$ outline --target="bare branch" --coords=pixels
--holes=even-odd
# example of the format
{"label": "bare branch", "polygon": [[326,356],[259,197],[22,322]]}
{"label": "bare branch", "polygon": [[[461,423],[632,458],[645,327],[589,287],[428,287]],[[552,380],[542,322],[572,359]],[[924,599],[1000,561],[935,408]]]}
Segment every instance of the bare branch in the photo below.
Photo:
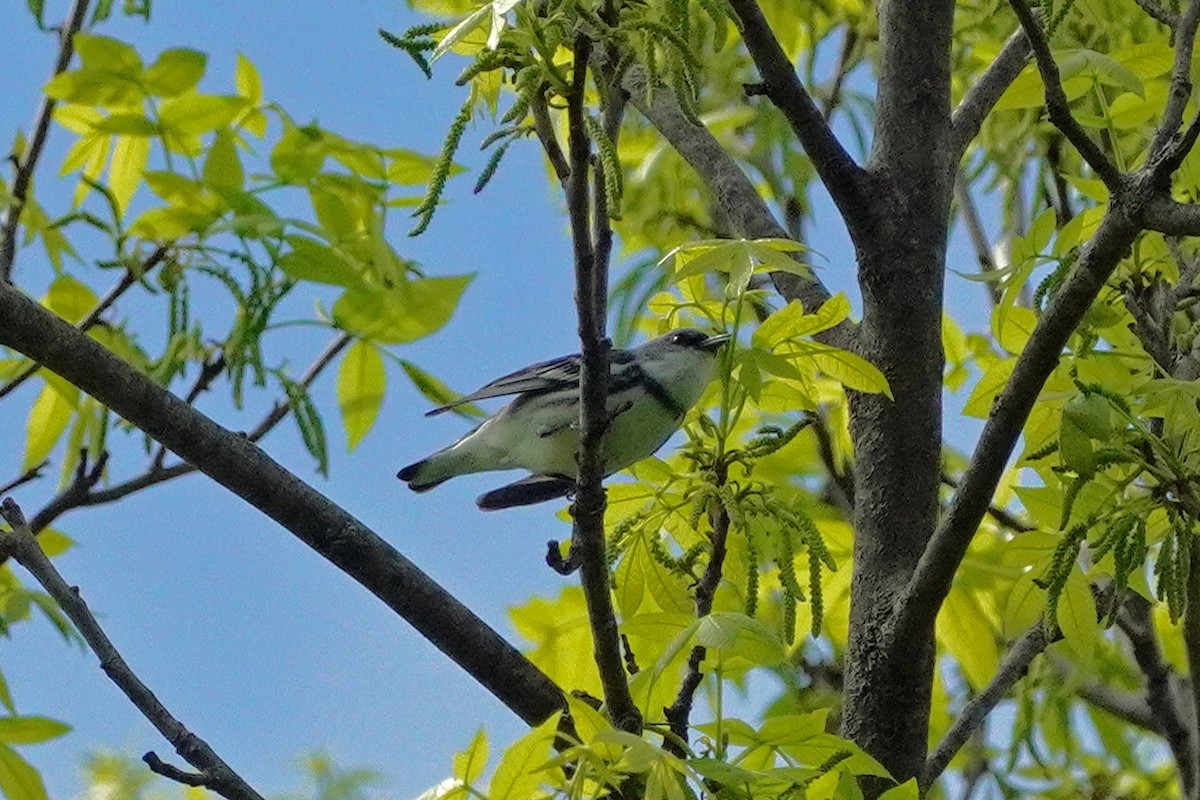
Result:
{"label": "bare branch", "polygon": [[927,790],[942,773],[955,755],[969,739],[990,712],[1016,683],[1025,675],[1030,664],[1056,638],[1049,633],[1043,623],[1039,622],[1023,635],[1012,647],[987,687],[979,694],[970,700],[927,761],[920,780],[923,790]]}
{"label": "bare branch", "polygon": [[1100,147],[1084,130],[1071,114],[1068,101],[1064,92],[1059,71],[1042,28],[1026,0],[1010,0],[1010,4],[1014,10],[1030,42],[1045,88],[1046,106],[1050,120],[1075,147],[1086,162],[1111,191],[1119,188],[1122,178],[1121,174]]}
{"label": "bare branch", "polygon": [[[27,199],[32,177],[44,148],[56,103],[54,99],[43,93],[34,121],[33,130],[26,149],[19,159],[11,190],[11,200],[0,224],[0,282],[10,282],[15,262],[17,229]],[[51,78],[67,69],[74,53],[74,35],[82,28],[90,0],[75,0],[59,30],[59,48]]]}
{"label": "bare branch", "polygon": [[893,641],[904,641],[931,630],[938,611],[979,524],[987,510],[1026,419],[1044,383],[1057,364],[1065,343],[1138,233],[1138,227],[1115,207],[1109,209],[1091,240],[1084,247],[1077,262],[1047,308],[1018,359],[1008,383],[995,401],[960,486],[894,609]]}
{"label": "bare branch", "polygon": [[36,579],[72,622],[99,660],[101,668],[142,714],[175,748],[177,753],[199,771],[197,783],[230,800],[264,800],[261,796],[203,741],[176,719],[132,670],[104,632],[76,589],[68,585],[38,544],[17,504],[10,498],[4,500],[0,513],[13,530],[0,533],[0,548],[14,557]]}
{"label": "bare branch", "polygon": [[[163,261],[167,253],[166,246],[160,246],[149,256],[136,273],[132,270],[127,270],[119,281],[114,285],[88,314],[77,325],[80,331],[88,331],[99,322],[102,316],[119,298],[143,276]],[[8,395],[36,373],[41,365],[34,362],[18,373],[11,381],[0,388],[0,400]]]}
{"label": "bare branch", "polygon": [[756,0],[730,0],[744,41],[762,77],[763,91],[782,112],[811,160],[815,169],[852,231],[866,223],[865,212],[869,208],[865,172],[854,161],[834,135],[824,116],[800,81],[793,66],[780,45]]}
{"label": "bare branch", "polygon": [[1182,122],[1183,114],[1192,93],[1191,66],[1197,28],[1200,23],[1200,0],[1191,0],[1188,6],[1174,31],[1175,49],[1170,88],[1160,121],[1148,148],[1147,166],[1152,166],[1160,179],[1166,179],[1181,163],[1195,141],[1196,132],[1194,123],[1183,139],[1177,141],[1176,136]]}
{"label": "bare branch", "polygon": [[1076,689],[1078,696],[1090,705],[1094,706],[1116,717],[1129,724],[1160,735],[1164,732],[1161,720],[1156,717],[1143,696],[1132,692],[1123,691],[1098,681],[1088,680]]}
{"label": "bare branch", "polygon": [[996,58],[983,74],[967,91],[952,115],[953,152],[961,159],[967,148],[978,133],[984,121],[1002,95],[1024,68],[1028,56],[1031,51],[1028,38],[1020,28],[1007,41]]}
{"label": "bare branch", "polygon": [[[642,65],[635,65],[626,70],[621,86],[629,93],[631,101],[699,175],[712,194],[719,209],[734,234],[750,238],[789,238],[787,231],[780,225],[749,179],[707,128],[692,121],[683,112],[669,87],[659,85],[650,90],[648,73]],[[774,272],[771,276],[777,290],[787,300],[799,299],[807,310],[814,310],[831,297],[828,291],[816,277],[802,277],[790,273]],[[842,347],[848,346],[856,328],[848,319],[824,334],[824,340]]]}
{"label": "bare branch", "polygon": [[557,138],[553,123],[549,116],[544,91],[534,93],[530,106],[534,122],[534,129],[552,166],[559,181],[564,182],[569,179],[570,169]]}
{"label": "bare branch", "polygon": [[[1029,532],[1036,530],[1035,526],[1003,508],[990,503],[986,513],[1002,526],[1016,532]],[[941,480],[943,485],[951,488],[958,489],[960,482],[944,471]]]}
{"label": "bare branch", "polygon": [[8,284],[0,284],[0,343],[39,361],[134,424],[187,461],[271,517],[387,604],[524,720],[536,724],[564,706],[562,693],[550,680],[485,623],[365,525],[278,464],[245,437],[225,429],[158,386],[110,352]]}
{"label": "bare branch", "polygon": [[50,462],[44,459],[42,462],[30,468],[19,476],[8,483],[0,486],[0,496],[6,495],[13,490],[27,483],[31,482],[40,478],[42,472]]}

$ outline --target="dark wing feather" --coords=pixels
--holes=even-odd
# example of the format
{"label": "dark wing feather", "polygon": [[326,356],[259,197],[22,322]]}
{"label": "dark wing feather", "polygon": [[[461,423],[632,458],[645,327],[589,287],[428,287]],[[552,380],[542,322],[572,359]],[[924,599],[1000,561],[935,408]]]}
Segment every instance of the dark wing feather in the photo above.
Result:
{"label": "dark wing feather", "polygon": [[491,381],[476,391],[458,398],[453,402],[427,412],[426,416],[436,415],[462,404],[490,398],[531,392],[536,393],[559,389],[577,388],[579,384],[580,359],[578,355],[570,355],[534,364]]}

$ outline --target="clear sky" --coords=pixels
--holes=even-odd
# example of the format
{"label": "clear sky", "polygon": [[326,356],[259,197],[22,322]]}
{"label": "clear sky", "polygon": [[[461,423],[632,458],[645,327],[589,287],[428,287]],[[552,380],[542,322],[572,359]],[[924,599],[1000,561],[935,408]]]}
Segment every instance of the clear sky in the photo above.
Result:
{"label": "clear sky", "polygon": [[[79,545],[57,562],[69,582],[76,584],[131,665],[174,713],[265,794],[297,788],[296,758],[310,749],[326,748],[344,765],[370,765],[385,774],[384,795],[412,797],[447,776],[451,757],[482,724],[499,744],[523,730],[520,721],[374,598],[261,514],[203,476],[192,475],[109,507],[72,512],[58,523]],[[300,4],[156,0],[151,24],[117,20],[100,31],[135,43],[148,62],[164,47],[189,46],[209,53],[208,92],[231,91],[236,53],[243,52],[260,68],[266,94],[301,122],[312,120],[351,138],[435,152],[463,97],[452,84],[456,64],[427,81],[404,55],[382,43],[375,29],[401,30],[416,20],[398,0],[317,1]],[[512,636],[505,609],[538,594],[553,594],[566,583],[542,562],[545,540],[570,535],[554,518],[555,504],[484,515],[472,503],[476,495],[503,482],[494,475],[460,479],[424,496],[410,493],[394,478],[397,468],[460,436],[467,424],[449,415],[424,419],[429,404],[389,365],[389,390],[378,425],[354,453],[347,455],[333,396],[333,375],[322,377],[315,390],[332,442],[331,478],[320,478],[289,421],[263,442],[267,451],[368,524],[499,630]],[[419,260],[431,274],[479,273],[449,326],[429,339],[404,347],[401,354],[465,391],[506,371],[576,349],[570,250],[558,195],[549,187],[539,154],[531,143],[513,149],[483,196],[471,196],[472,176],[451,183],[450,199],[423,238],[407,239],[405,219],[392,226],[392,239],[401,255]],[[63,643],[46,622],[19,625],[0,644],[0,663],[21,713],[49,715],[76,726],[73,735],[21,750],[43,773],[52,797],[67,798],[81,790],[80,765],[86,751],[103,748],[168,755],[169,748],[98,669],[93,656]],[[0,4],[0,27],[7,32],[0,67],[6,78],[0,131],[28,126],[54,54],[53,38],[36,31],[22,2]],[[0,484],[19,473],[26,411],[38,386],[35,381],[5,403],[0,418]],[[850,258],[840,225],[820,228],[812,245],[829,259],[822,276],[836,288],[851,288]],[[69,190],[54,179],[68,138],[57,130],[41,169],[39,195],[53,213],[65,209]],[[272,347],[297,368],[311,360],[326,338],[304,331],[275,339]],[[50,274],[39,246],[20,253],[17,281],[37,290]],[[980,302],[979,286],[951,275],[947,293],[960,309]],[[250,427],[261,412],[235,416],[216,396],[201,407],[232,427]],[[15,494],[31,514],[54,489],[49,479]],[[468,133],[460,160],[476,171],[483,163],[473,148],[488,128]],[[973,272],[974,257],[956,246],[953,267]],[[66,2],[47,2],[47,20],[60,19]],[[134,455],[113,466],[118,474],[139,468]],[[821,219],[833,219],[823,198]],[[309,299],[296,315],[311,315]]]}

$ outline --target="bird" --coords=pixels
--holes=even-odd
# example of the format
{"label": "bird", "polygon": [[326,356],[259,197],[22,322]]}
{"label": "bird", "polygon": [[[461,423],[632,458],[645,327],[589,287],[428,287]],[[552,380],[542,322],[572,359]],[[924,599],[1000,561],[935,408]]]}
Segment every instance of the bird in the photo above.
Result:
{"label": "bird", "polygon": [[[579,437],[581,356],[574,354],[536,363],[491,381],[479,389],[426,413],[431,417],[472,401],[512,395],[517,397],[451,445],[401,469],[396,476],[415,492],[423,492],[459,475],[524,468],[530,476],[481,495],[476,502],[481,510],[495,510],[544,502],[571,494],[576,484]],[[632,349],[614,349],[609,352],[608,418],[602,444],[605,478],[655,453],[679,427],[687,411],[698,402],[715,374],[719,348],[731,338],[728,334],[711,335],[692,328],[678,328]]]}

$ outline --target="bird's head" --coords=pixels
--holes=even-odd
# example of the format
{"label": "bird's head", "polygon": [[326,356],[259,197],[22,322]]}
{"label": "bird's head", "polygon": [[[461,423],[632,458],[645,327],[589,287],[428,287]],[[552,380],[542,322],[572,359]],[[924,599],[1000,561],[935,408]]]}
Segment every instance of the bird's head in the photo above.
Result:
{"label": "bird's head", "polygon": [[710,335],[696,329],[688,328],[681,328],[669,332],[647,343],[644,347],[664,352],[679,351],[690,351],[714,354],[725,343],[731,339],[729,334]]}

